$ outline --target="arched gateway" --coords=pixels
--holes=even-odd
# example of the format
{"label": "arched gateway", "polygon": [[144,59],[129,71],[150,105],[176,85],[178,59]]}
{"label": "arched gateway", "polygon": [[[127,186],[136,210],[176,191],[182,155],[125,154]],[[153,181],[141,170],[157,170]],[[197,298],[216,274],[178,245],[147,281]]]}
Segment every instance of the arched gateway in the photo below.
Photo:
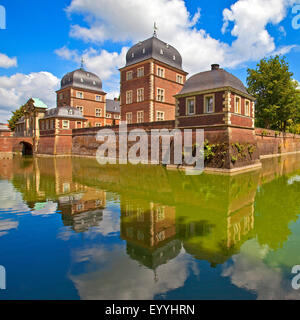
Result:
{"label": "arched gateway", "polygon": [[21,144],[19,145],[22,145],[22,155],[25,156],[32,156],[33,154],[33,145],[27,142],[23,141],[19,143]]}

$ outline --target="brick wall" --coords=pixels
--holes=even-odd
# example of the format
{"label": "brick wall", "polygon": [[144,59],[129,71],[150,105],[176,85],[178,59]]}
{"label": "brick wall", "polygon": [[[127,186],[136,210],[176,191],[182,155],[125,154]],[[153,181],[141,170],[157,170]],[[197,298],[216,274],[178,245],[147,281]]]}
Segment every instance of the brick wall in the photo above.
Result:
{"label": "brick wall", "polygon": [[[121,118],[124,122],[126,119],[126,113],[132,112],[132,123],[137,123],[137,111],[144,111],[144,122],[155,121],[157,120],[157,112],[159,111],[164,113],[164,120],[175,120],[175,100],[174,95],[182,90],[183,84],[177,83],[176,80],[177,75],[182,75],[184,84],[186,78],[186,74],[184,71],[180,71],[151,59],[141,63],[121,69]],[[144,89],[144,101],[140,102],[137,102],[137,90],[142,88]],[[157,101],[157,89],[159,88],[164,90],[164,101],[162,102]],[[126,104],[126,92],[132,91],[132,104]],[[144,77],[137,77],[137,68],[144,68]],[[133,80],[126,80],[126,73],[132,71]],[[164,77],[158,76],[157,72],[158,68],[164,69]]]}
{"label": "brick wall", "polygon": [[300,151],[300,135],[296,135],[288,133],[281,133],[271,130],[256,128],[255,130],[256,138],[260,154],[264,156],[269,155],[294,152]]}
{"label": "brick wall", "polygon": [[[82,89],[70,88],[67,88],[57,91],[57,107],[64,106],[64,105],[74,107],[83,107],[83,116],[88,120],[86,125],[96,126],[96,123],[100,123],[103,127],[105,124],[105,118],[106,110],[105,105],[106,97],[106,93]],[[101,109],[101,117],[96,117],[96,109]],[[83,92],[83,98],[81,99],[76,96],[77,92]],[[96,101],[96,95],[100,95],[102,101]],[[59,99],[61,94],[63,94],[63,99]]]}

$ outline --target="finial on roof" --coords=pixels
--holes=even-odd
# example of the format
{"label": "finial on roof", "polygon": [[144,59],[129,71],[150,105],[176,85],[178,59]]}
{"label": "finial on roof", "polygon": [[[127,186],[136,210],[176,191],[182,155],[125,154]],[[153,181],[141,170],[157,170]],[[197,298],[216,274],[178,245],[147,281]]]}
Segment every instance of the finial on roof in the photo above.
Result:
{"label": "finial on roof", "polygon": [[81,69],[84,69],[84,58],[82,56],[81,61]]}
{"label": "finial on roof", "polygon": [[154,22],[154,32],[153,36],[156,37],[157,37],[157,33],[158,29],[156,22]]}

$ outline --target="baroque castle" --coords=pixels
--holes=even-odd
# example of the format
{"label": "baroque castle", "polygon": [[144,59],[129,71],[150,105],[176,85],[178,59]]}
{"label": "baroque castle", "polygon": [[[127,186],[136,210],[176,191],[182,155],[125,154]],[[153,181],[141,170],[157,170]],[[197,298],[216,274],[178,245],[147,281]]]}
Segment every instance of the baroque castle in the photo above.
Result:
{"label": "baroque castle", "polygon": [[255,128],[255,100],[247,91],[241,80],[223,69],[217,64],[213,64],[209,71],[201,72],[187,78],[188,73],[183,70],[181,54],[172,46],[160,40],[155,33],[152,37],[133,46],[127,53],[125,66],[120,69],[120,98],[112,100],[107,99],[102,87],[102,81],[98,76],[85,70],[82,63],[81,68],[67,74],[62,78],[60,88],[57,92],[57,107],[50,109],[38,98],[32,98],[26,103],[24,117],[18,122],[14,133],[10,132],[5,125],[0,126],[0,153],[10,153],[21,152],[25,155],[29,154],[44,155],[68,155],[95,156],[100,144],[96,137],[100,127],[109,127],[117,133],[119,127],[119,121],[126,122],[129,130],[138,128],[150,131],[154,129],[203,129],[206,142],[212,146],[215,156],[205,165],[216,170],[227,171],[261,167],[260,156],[271,154],[286,153],[300,150],[300,137],[286,135],[279,140],[275,132],[268,131],[271,141],[261,141],[263,130]]}

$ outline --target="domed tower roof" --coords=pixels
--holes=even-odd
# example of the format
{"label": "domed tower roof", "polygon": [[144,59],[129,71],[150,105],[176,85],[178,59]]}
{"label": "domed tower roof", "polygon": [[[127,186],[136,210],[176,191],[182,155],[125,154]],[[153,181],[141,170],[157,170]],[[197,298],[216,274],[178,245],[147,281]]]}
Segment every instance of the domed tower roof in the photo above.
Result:
{"label": "domed tower roof", "polygon": [[175,48],[168,44],[158,39],[158,38],[154,36],[150,38],[135,45],[127,52],[126,59],[126,67],[140,62],[151,58],[160,61],[165,64],[169,65],[175,68],[182,70],[182,58],[179,52]]}
{"label": "domed tower roof", "polygon": [[100,78],[96,75],[83,69],[83,67],[72,72],[68,73],[62,78],[61,83],[61,89],[63,89],[70,86],[82,89],[91,90],[101,92],[103,92],[102,87],[102,82]]}
{"label": "domed tower roof", "polygon": [[226,87],[230,87],[239,91],[244,94],[249,95],[244,85],[241,80],[236,77],[223,69],[219,69],[219,65],[215,64],[212,67],[211,71],[202,72],[194,75],[188,79],[183,88],[179,94],[184,94],[209,90],[213,89],[217,89]]}

